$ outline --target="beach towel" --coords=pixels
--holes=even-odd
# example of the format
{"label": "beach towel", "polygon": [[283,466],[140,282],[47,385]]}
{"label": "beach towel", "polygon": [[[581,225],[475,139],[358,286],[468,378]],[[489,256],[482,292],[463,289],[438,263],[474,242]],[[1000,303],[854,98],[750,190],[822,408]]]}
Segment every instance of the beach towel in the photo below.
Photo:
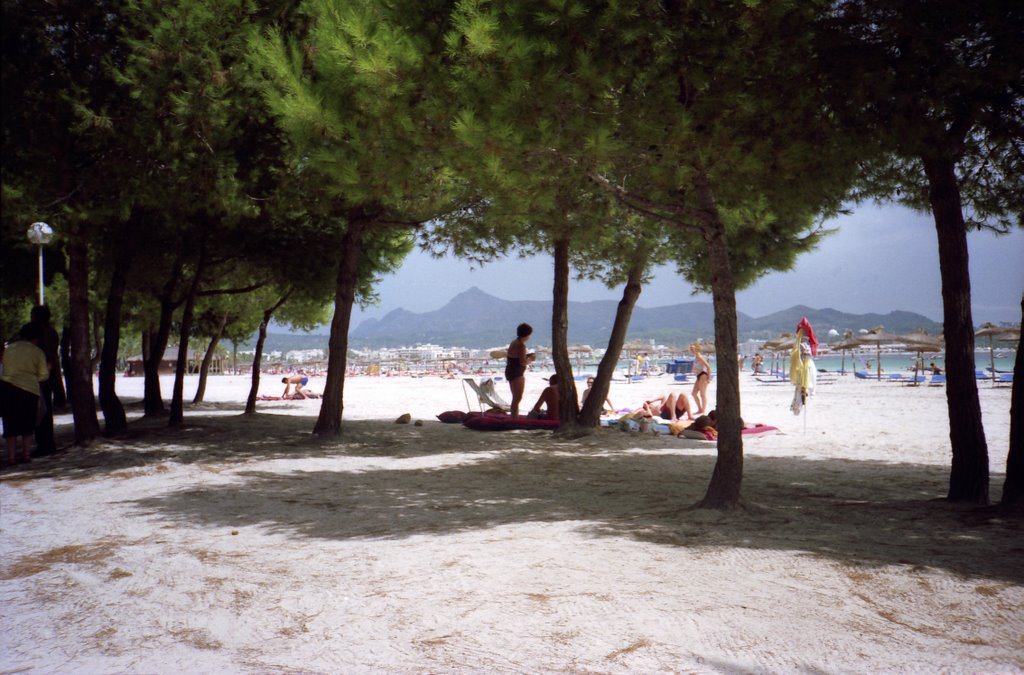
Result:
{"label": "beach towel", "polygon": [[798,345],[800,341],[799,336],[801,331],[807,336],[811,351],[811,356],[816,356],[817,354],[818,341],[812,328],[807,318],[802,316],[796,327],[798,337],[797,338]]}

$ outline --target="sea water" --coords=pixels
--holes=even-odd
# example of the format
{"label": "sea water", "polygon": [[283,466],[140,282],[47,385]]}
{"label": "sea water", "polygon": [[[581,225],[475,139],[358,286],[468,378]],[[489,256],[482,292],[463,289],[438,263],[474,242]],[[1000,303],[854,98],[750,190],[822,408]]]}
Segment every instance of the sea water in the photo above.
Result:
{"label": "sea water", "polygon": [[[848,373],[868,370],[867,363],[870,362],[870,372],[877,372],[878,359],[875,353],[859,352],[855,354],[831,354],[818,356],[814,359],[816,367],[820,372],[837,372],[844,371]],[[991,358],[989,351],[975,351],[975,369],[986,372],[994,362],[996,371],[1012,372],[1016,353],[1012,350],[997,350]],[[919,355],[915,352],[882,352],[881,357],[882,369],[886,374],[912,372]],[[930,371],[929,364],[934,363],[945,371],[944,353],[924,353],[922,358],[926,371]],[[789,353],[780,360],[777,356],[774,362],[775,368],[789,370]],[[617,375],[635,367],[635,361],[619,361]],[[672,361],[652,360],[648,366],[662,370]],[[753,357],[746,357],[743,368],[743,372],[751,372]],[[771,355],[765,354],[764,369],[766,373],[773,365]],[[596,365],[584,366],[582,370],[590,374],[596,372]],[[714,356],[709,359],[713,371],[717,370]]]}

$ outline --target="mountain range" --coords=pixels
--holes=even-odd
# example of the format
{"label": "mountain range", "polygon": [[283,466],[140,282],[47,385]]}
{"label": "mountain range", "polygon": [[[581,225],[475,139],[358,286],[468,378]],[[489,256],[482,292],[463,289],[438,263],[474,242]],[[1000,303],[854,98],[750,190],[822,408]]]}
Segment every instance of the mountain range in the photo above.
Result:
{"label": "mountain range", "polygon": [[[535,344],[550,344],[551,324],[551,301],[509,301],[492,296],[475,287],[459,294],[438,310],[420,313],[397,308],[380,319],[366,319],[350,332],[349,345],[354,348],[411,346],[425,343],[472,348],[485,348],[503,345],[511,340],[519,323],[526,322],[534,326]],[[868,329],[882,324],[888,332],[900,334],[923,330],[934,336],[942,332],[942,325],[922,315],[905,311],[894,311],[887,314],[851,314],[828,308],[818,309],[799,305],[761,317],[738,313],[740,339],[768,339],[786,331],[793,332],[798,321],[806,316],[821,341],[831,328],[838,331]],[[628,333],[628,340],[654,341],[660,344],[681,346],[698,338],[713,339],[713,305],[707,302],[692,302],[654,308],[634,307]],[[600,346],[606,345],[614,321],[617,301],[569,302],[569,342]]]}

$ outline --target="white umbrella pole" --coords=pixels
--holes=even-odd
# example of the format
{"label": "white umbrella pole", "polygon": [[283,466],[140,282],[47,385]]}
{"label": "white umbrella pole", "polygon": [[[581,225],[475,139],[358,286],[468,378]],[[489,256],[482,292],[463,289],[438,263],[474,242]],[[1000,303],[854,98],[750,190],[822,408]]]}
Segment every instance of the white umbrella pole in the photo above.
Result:
{"label": "white umbrella pole", "polygon": [[991,379],[992,385],[994,386],[997,376],[996,371],[994,365],[993,336],[989,334],[990,348]]}

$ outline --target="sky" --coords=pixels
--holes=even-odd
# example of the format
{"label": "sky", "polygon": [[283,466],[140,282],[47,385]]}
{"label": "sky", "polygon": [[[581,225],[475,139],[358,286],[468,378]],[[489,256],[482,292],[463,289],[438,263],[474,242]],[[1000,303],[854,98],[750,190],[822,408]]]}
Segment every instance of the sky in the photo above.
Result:
{"label": "sky", "polygon": [[[930,214],[921,214],[893,205],[881,207],[871,205],[825,224],[839,231],[823,241],[817,249],[800,257],[792,271],[772,273],[737,295],[737,310],[756,318],[800,304],[818,309],[829,308],[856,314],[900,310],[915,312],[941,323],[942,304],[936,230]],[[419,313],[440,309],[458,294],[474,286],[491,295],[507,300],[551,300],[553,263],[550,257],[500,259],[475,270],[470,264],[453,258],[435,259],[417,250],[409,256],[398,271],[384,279],[378,286],[380,305],[353,312],[353,328],[368,317],[379,318],[398,308]],[[1024,230],[1018,229],[1008,235],[999,236],[989,232],[972,232],[968,238],[972,292],[972,312],[975,326],[987,321],[1019,323],[1021,316],[1021,295],[1024,290]],[[696,301],[711,301],[710,295],[692,295],[693,288],[679,277],[673,267],[658,268],[653,282],[644,288],[637,305],[650,308]],[[573,282],[570,289],[570,301],[620,300],[622,288],[609,289],[596,282]]]}

